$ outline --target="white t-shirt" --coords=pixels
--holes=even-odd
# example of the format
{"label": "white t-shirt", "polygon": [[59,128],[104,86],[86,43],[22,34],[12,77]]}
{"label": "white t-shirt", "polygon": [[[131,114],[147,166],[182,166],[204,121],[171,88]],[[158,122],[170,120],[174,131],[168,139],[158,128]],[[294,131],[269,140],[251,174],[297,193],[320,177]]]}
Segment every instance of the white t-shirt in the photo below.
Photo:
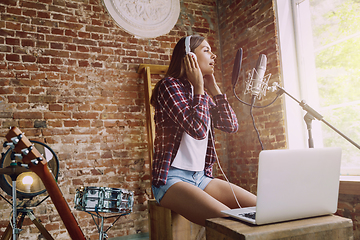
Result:
{"label": "white t-shirt", "polygon": [[205,164],[205,159],[207,148],[208,142],[208,138],[210,127],[210,121],[205,139],[197,140],[192,137],[184,131],[180,144],[178,151],[171,165],[173,167],[186,170],[193,171],[200,171],[204,170]]}

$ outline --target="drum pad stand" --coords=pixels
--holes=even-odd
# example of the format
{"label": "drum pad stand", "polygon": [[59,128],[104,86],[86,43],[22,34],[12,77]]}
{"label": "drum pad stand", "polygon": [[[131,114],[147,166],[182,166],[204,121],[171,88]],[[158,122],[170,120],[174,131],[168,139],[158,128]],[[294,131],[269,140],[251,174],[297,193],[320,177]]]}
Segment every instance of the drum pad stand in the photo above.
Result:
{"label": "drum pad stand", "polygon": [[[123,213],[109,216],[104,216],[100,214],[96,210],[95,214],[94,212],[84,211],[87,213],[91,215],[94,222],[97,227],[99,234],[99,240],[103,240],[108,238],[107,232],[109,231],[111,227],[113,227],[120,217],[131,213],[129,212],[131,211]],[[110,218],[114,218],[112,217],[116,217],[116,218],[110,226],[104,231],[104,219]],[[95,216],[97,218],[97,222],[95,218]]]}
{"label": "drum pad stand", "polygon": [[[11,203],[1,195],[0,196],[6,201],[13,206],[13,214],[12,219],[6,229],[0,240],[8,240],[12,238],[12,240],[16,240],[18,235],[21,230],[25,216],[28,216],[35,225],[39,230],[41,234],[45,237],[46,240],[54,240],[54,239],[33,213],[33,210],[25,208],[27,207],[17,208],[16,201],[16,180],[19,175],[23,172],[29,170],[24,170],[24,168],[18,166],[16,162],[13,161],[9,166],[0,170],[0,174],[6,174],[10,176],[12,180],[12,203]],[[21,215],[19,220],[17,223],[17,215]],[[45,197],[38,205],[46,199]]]}

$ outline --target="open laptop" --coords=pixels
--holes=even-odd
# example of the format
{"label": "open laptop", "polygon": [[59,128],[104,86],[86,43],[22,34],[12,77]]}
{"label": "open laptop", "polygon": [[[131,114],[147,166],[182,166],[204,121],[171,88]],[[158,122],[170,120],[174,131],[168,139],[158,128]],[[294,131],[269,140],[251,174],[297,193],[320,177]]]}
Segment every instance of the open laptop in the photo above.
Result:
{"label": "open laptop", "polygon": [[232,217],[257,225],[279,222],[323,215],[332,214],[336,212],[337,208],[339,189],[339,183],[341,159],[341,148],[311,148],[309,149],[299,149],[267,150],[260,152],[259,159],[257,201],[256,207],[234,209],[223,211],[222,212]]}

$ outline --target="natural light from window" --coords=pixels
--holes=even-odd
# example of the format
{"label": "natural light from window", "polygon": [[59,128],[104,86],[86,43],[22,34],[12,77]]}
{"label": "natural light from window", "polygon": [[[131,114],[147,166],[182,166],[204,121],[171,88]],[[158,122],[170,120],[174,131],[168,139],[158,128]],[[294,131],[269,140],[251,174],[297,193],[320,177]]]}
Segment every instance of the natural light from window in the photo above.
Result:
{"label": "natural light from window", "polygon": [[[360,0],[277,0],[276,3],[283,82],[285,89],[300,100],[304,100],[321,114],[325,120],[360,146],[360,9]],[[360,175],[360,150],[337,133],[324,123],[317,121],[313,121],[313,135],[315,147],[341,147],[343,151],[341,175]],[[307,140],[308,136],[306,127],[303,117],[306,113],[290,99],[285,98],[289,148],[302,148],[307,147]]]}
{"label": "natural light from window", "polygon": [[[317,82],[319,93],[319,100],[320,110],[325,119],[351,139],[359,144],[360,142],[360,95],[359,91],[360,87],[360,2],[355,0],[310,0],[310,5],[311,19]],[[356,173],[350,169],[360,169],[360,150],[349,143],[331,129],[326,126],[322,126],[324,147],[337,146],[343,148],[342,163],[343,172],[347,170],[347,174]]]}

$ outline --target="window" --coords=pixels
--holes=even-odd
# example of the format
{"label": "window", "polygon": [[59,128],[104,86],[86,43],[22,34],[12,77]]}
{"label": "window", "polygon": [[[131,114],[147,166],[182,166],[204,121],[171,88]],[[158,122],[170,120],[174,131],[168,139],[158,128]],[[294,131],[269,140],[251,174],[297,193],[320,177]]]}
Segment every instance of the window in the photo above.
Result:
{"label": "window", "polygon": [[[360,95],[358,90],[360,86],[360,1],[353,0],[276,0],[276,7],[278,24],[282,74],[285,90],[299,100],[303,100],[323,116],[325,120],[356,143],[360,145]],[[341,147],[343,151],[341,175],[360,175],[360,150],[321,121],[313,120],[312,125],[312,135],[315,147]],[[308,134],[305,122],[303,118],[306,112],[293,100],[285,95],[287,128],[289,143],[289,148],[308,148]]]}

